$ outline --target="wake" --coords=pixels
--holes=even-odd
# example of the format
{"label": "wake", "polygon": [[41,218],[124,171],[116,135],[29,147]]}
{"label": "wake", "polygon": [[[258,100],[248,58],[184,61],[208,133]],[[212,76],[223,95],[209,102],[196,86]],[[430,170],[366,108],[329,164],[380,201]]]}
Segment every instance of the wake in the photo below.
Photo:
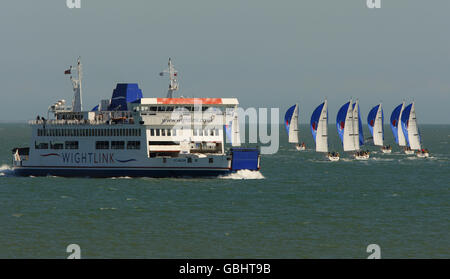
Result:
{"label": "wake", "polygon": [[246,179],[244,180],[253,179],[265,179],[265,178],[260,171],[242,170],[238,170],[237,172],[228,174],[227,175],[219,176],[219,178],[224,179]]}
{"label": "wake", "polygon": [[7,177],[14,176],[14,172],[11,166],[4,164],[0,166],[0,177]]}

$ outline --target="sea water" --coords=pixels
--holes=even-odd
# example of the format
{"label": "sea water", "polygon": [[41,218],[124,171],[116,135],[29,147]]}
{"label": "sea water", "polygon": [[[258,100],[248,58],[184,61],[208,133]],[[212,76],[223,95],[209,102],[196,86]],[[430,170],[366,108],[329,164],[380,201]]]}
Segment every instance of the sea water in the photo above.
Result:
{"label": "sea water", "polygon": [[373,146],[363,147],[374,151],[368,161],[355,161],[343,152],[334,126],[329,125],[330,150],[340,151],[342,157],[340,162],[327,162],[323,155],[313,152],[313,142],[308,126],[300,124],[300,141],[307,143],[307,151],[295,151],[295,147],[287,143],[287,136],[280,126],[280,149],[276,154],[262,156],[260,172],[243,171],[218,178],[138,178],[120,177],[104,179],[47,177],[16,177],[11,170],[11,148],[29,145],[30,128],[23,124],[0,124],[0,258],[67,258],[66,247],[70,244],[79,244],[82,258],[368,258],[366,249],[369,244],[379,244],[382,258],[450,258],[450,147],[450,125],[421,125],[422,141],[431,153],[430,158],[419,158],[402,154],[399,148],[394,146],[392,134],[386,125],[385,142],[393,146],[393,154],[383,154]]}

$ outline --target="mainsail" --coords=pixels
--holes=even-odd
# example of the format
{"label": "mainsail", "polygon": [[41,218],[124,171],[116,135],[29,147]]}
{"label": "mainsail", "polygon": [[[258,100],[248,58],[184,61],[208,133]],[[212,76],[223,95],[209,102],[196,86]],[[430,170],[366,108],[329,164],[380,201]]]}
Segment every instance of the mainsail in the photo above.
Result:
{"label": "mainsail", "polygon": [[288,139],[289,143],[297,143],[299,142],[298,135],[298,104],[293,105],[295,106],[290,107],[287,111],[285,115],[285,125],[289,140]]}
{"label": "mainsail", "polygon": [[353,121],[354,125],[353,126],[354,132],[353,134],[355,142],[355,150],[359,150],[361,145],[364,145],[364,138],[362,126],[362,122],[360,113],[359,102],[357,99],[356,101],[353,105]]}
{"label": "mainsail", "polygon": [[328,134],[327,131],[328,119],[327,100],[325,100],[324,103],[320,104],[314,111],[311,117],[311,123],[310,121],[311,131],[316,144],[316,152],[328,152],[328,142],[327,138]]}
{"label": "mainsail", "polygon": [[[355,144],[355,135],[353,119],[353,112],[352,99],[350,101],[343,105],[338,112],[336,120],[336,124],[339,135],[343,144],[344,151],[356,151]],[[356,133],[358,130],[356,128]]]}
{"label": "mainsail", "polygon": [[402,130],[405,136],[406,141],[411,149],[414,150],[421,150],[420,135],[418,129],[415,111],[414,101],[413,103],[407,106],[404,110],[401,118],[401,122]]}
{"label": "mainsail", "polygon": [[381,104],[379,104],[371,109],[371,111],[369,112],[367,120],[369,129],[372,135],[374,145],[381,146],[383,146],[384,134],[384,129],[383,125],[384,121],[383,109]]}
{"label": "mainsail", "polygon": [[406,142],[405,138],[401,125],[399,126],[400,120],[401,122],[402,113],[404,109],[404,101],[403,103],[397,106],[393,111],[391,115],[390,122],[391,127],[396,143],[400,146],[406,146]]}

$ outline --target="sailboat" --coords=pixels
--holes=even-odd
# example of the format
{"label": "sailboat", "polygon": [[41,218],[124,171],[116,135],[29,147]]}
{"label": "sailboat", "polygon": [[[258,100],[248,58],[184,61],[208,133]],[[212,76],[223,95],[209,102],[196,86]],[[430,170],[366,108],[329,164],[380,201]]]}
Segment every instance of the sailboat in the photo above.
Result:
{"label": "sailboat", "polygon": [[298,104],[295,104],[286,111],[285,118],[285,125],[286,131],[288,135],[288,142],[291,143],[295,143],[296,145],[296,149],[299,150],[305,150],[306,148],[305,144],[299,145],[298,130]]}
{"label": "sailboat", "polygon": [[313,113],[311,117],[310,125],[313,138],[316,144],[316,152],[327,152],[327,156],[330,161],[339,161],[339,153],[334,152],[330,153],[328,151],[328,119],[327,100],[326,100],[316,108]]}
{"label": "sailboat", "polygon": [[358,98],[355,103],[353,105],[353,125],[355,141],[355,148],[357,151],[354,155],[355,159],[360,160],[365,160],[369,159],[369,152],[363,151],[360,150],[362,145],[364,145],[364,137],[363,133],[361,116],[360,111],[359,103]]}
{"label": "sailboat", "polygon": [[367,118],[368,126],[373,138],[373,141],[374,145],[383,147],[380,150],[384,153],[390,153],[393,151],[392,150],[391,146],[385,146],[383,145],[384,135],[384,125],[383,127],[384,119],[384,115],[382,107],[382,104],[379,104],[371,109],[369,113]]}
{"label": "sailboat", "polygon": [[360,152],[360,145],[364,144],[363,138],[360,137],[360,130],[362,133],[362,125],[360,122],[359,111],[359,107],[358,100],[353,104],[352,100],[343,105],[338,112],[336,120],[337,131],[342,142],[344,151],[355,151],[354,157],[358,160],[367,160],[369,157],[369,152]]}
{"label": "sailboat", "polygon": [[418,128],[415,110],[415,103],[413,102],[405,108],[401,117],[401,126],[406,142],[412,151],[416,151],[417,157],[429,157],[429,153],[428,150],[422,149],[421,145],[421,141],[420,134]]}
{"label": "sailboat", "polygon": [[393,111],[391,115],[390,121],[390,125],[396,142],[400,147],[403,147],[405,154],[411,155],[414,154],[414,151],[410,149],[407,145],[404,133],[400,123],[405,106],[405,102],[403,100],[402,104],[398,105]]}

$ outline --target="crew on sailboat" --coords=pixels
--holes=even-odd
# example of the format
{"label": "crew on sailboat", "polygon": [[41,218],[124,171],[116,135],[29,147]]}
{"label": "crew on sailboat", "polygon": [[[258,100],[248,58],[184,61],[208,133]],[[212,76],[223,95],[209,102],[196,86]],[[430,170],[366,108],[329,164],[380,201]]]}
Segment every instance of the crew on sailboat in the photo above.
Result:
{"label": "crew on sailboat", "polygon": [[428,149],[423,149],[416,151],[416,156],[422,158],[424,158],[429,157],[429,153]]}
{"label": "crew on sailboat", "polygon": [[383,153],[391,153],[392,151],[392,146],[390,145],[386,145],[384,146],[383,146],[381,150],[382,150]]}
{"label": "crew on sailboat", "polygon": [[306,150],[306,146],[304,142],[303,141],[301,145],[297,143],[296,145],[296,149],[300,151]]}

